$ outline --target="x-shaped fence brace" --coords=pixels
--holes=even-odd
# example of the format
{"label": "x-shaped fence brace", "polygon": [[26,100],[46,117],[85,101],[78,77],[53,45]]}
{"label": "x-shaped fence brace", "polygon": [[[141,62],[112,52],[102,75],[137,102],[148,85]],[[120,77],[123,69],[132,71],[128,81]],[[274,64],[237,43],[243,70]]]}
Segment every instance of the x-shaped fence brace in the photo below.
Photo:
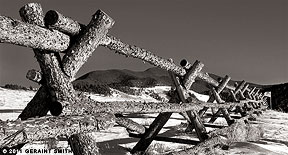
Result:
{"label": "x-shaped fence brace", "polygon": [[[30,2],[19,10],[23,22],[4,16],[0,16],[0,42],[14,44],[32,48],[42,71],[28,70],[27,78],[42,85],[38,91],[19,116],[20,120],[12,121],[1,121],[0,148],[12,146],[37,140],[59,137],[68,137],[70,146],[75,154],[98,154],[93,138],[87,133],[111,127],[115,122],[127,128],[131,136],[142,138],[130,152],[136,154],[145,152],[153,140],[160,140],[178,142],[197,145],[190,152],[197,152],[204,146],[212,144],[224,144],[224,139],[216,135],[227,135],[226,131],[240,123],[249,118],[252,113],[265,107],[264,96],[258,88],[249,88],[249,84],[243,81],[237,86],[229,85],[230,76],[226,76],[219,81],[212,78],[206,73],[202,71],[204,64],[198,60],[192,65],[187,60],[182,60],[179,67],[170,59],[164,59],[144,49],[126,44],[112,36],[108,35],[108,30],[114,25],[114,20],[99,9],[92,17],[90,23],[86,26],[53,10],[48,11],[45,16],[40,4]],[[122,102],[98,102],[90,99],[80,93],[75,92],[71,83],[79,70],[99,45],[104,46],[119,54],[129,57],[137,58],[168,71],[171,78],[176,88],[175,94],[168,103]],[[199,141],[179,140],[157,136],[160,131],[169,119],[173,112],[178,112],[188,121],[190,129],[195,129]],[[210,85],[212,94],[207,102],[200,101],[191,96],[188,92],[196,78],[206,82]],[[133,121],[124,117],[114,117],[122,113],[160,113],[153,122],[148,129]],[[220,126],[203,123],[202,118],[209,108],[212,108],[212,117],[208,123],[213,123],[219,117],[224,117],[230,126],[211,133],[207,132],[205,126],[220,128]],[[233,102],[225,102],[221,97],[221,93],[225,88],[233,97]],[[233,111],[241,113],[242,118],[236,121],[229,115]],[[53,115],[59,117],[46,116],[48,110]],[[62,59],[60,53],[65,53]],[[132,131],[139,133],[139,135],[135,135]],[[213,103],[215,99],[218,104]],[[41,117],[31,119],[33,117]]]}

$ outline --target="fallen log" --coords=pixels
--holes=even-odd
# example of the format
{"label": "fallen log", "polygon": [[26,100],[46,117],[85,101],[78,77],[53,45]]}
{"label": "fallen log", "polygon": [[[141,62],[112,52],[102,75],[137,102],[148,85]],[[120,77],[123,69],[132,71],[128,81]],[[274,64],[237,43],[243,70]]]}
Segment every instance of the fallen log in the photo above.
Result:
{"label": "fallen log", "polygon": [[69,45],[70,40],[69,36],[59,32],[60,31],[52,31],[39,26],[34,25],[22,22],[18,20],[13,19],[9,17],[4,16],[0,16],[0,43],[9,43],[22,46],[44,50],[48,50],[52,51],[61,52],[67,49]]}
{"label": "fallen log", "polygon": [[123,127],[125,127],[127,130],[134,131],[141,134],[145,133],[145,129],[146,130],[144,126],[139,124],[138,123],[133,121],[133,120],[123,117],[117,117],[116,119],[116,123]]}
{"label": "fallen log", "polygon": [[38,141],[44,139],[51,138],[64,137],[68,137],[74,134],[91,132],[96,131],[114,126],[116,118],[113,114],[105,113],[94,113],[93,115],[77,116],[57,116],[59,117],[50,116],[38,118],[22,121],[18,120],[14,121],[0,121],[0,148],[6,147],[10,147],[21,143],[25,143],[33,141]]}

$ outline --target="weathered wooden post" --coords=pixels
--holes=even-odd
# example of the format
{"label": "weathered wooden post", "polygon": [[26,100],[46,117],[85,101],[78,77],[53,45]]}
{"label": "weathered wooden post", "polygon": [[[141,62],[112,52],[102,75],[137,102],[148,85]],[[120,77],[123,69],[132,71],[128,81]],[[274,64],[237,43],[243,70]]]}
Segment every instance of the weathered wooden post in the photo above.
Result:
{"label": "weathered wooden post", "polygon": [[[148,147],[169,119],[172,114],[173,113],[160,113],[147,130],[146,132],[136,145],[134,147],[131,152],[131,153],[136,154],[143,154]],[[179,78],[174,75],[174,74],[170,72],[171,77],[176,86],[176,90],[180,99],[180,102],[184,102],[184,104],[187,100],[187,95],[186,97],[185,92],[187,89],[189,90],[196,78],[199,71],[203,68],[204,64],[199,61],[196,61],[191,67],[190,69],[185,76],[183,80],[183,85],[180,84]],[[191,126],[195,127],[197,135],[200,141],[203,141],[208,138],[206,130],[197,112],[193,111],[187,111],[189,112],[183,113],[183,114],[188,121],[188,122],[193,124]]]}
{"label": "weathered wooden post", "polygon": [[[39,90],[43,96],[49,96],[50,102],[46,104],[50,107],[55,107],[55,102],[59,105],[56,110],[49,109],[53,115],[60,115],[62,111],[62,107],[68,107],[67,101],[73,103],[75,97],[75,93],[71,81],[75,75],[82,65],[86,62],[88,58],[91,54],[97,47],[102,39],[107,33],[109,28],[111,28],[114,23],[114,21],[103,12],[99,9],[93,16],[91,21],[82,35],[78,36],[78,37],[72,47],[67,50],[62,62],[60,57],[53,52],[48,54],[42,51],[34,50],[37,59],[40,65],[42,71],[45,82],[42,84],[48,88]],[[26,5],[20,9],[20,14],[23,20],[26,20],[26,22],[37,24],[42,24],[39,26],[44,26],[43,13],[42,9],[40,5],[35,3],[31,3]],[[86,143],[92,140],[88,136],[82,135],[84,136],[79,135],[82,143],[74,142],[78,144],[89,147],[90,143]],[[98,154],[97,150],[91,149],[83,152],[83,153],[87,153]],[[25,108],[26,112],[31,110],[31,103]],[[18,117],[27,118],[27,114],[25,117],[25,109],[24,112]],[[70,142],[71,146],[75,146],[71,140]],[[38,97],[38,102],[43,99]],[[34,98],[37,98],[38,93],[37,93]],[[38,46],[34,47],[38,49]]]}
{"label": "weathered wooden post", "polygon": [[[55,53],[48,51],[40,50],[36,48],[32,50],[34,51],[37,60],[40,66],[43,77],[42,87],[38,91],[36,95],[33,98],[28,104],[18,118],[25,119],[30,117],[41,116],[45,116],[49,109],[53,115],[60,115],[62,109],[62,105],[58,103],[61,100],[67,100],[71,97],[73,97],[74,91],[72,85],[69,80],[63,72],[61,68],[62,63],[59,59],[59,55]],[[38,24],[44,28],[44,14],[41,5],[37,3],[29,3],[21,8],[19,12],[22,19],[25,22],[32,24]],[[54,109],[54,107],[60,107],[61,108]],[[53,47],[57,47],[56,43]],[[68,43],[69,46],[69,40]]]}
{"label": "weathered wooden post", "polygon": [[[216,92],[218,92],[214,95],[210,96],[207,102],[214,102],[215,98],[215,95],[216,95],[221,93],[225,88],[229,81],[230,81],[231,77],[230,77],[226,75],[223,80],[222,80],[217,88]],[[208,109],[206,106],[205,108],[204,108],[201,110],[199,112],[200,117],[202,117]],[[214,108],[212,108],[213,110],[214,112]]]}
{"label": "weathered wooden post", "polygon": [[[243,88],[244,88],[246,83],[245,81],[241,81],[235,89],[234,91],[232,90],[230,90],[230,92],[232,95],[232,97],[235,102],[240,102],[238,101],[243,100],[246,99],[241,97],[245,97],[244,96],[242,92]],[[241,115],[242,116],[246,116],[246,113],[241,106],[236,106],[237,111],[239,111]],[[239,94],[241,95],[238,95]]]}
{"label": "weathered wooden post", "polygon": [[[225,87],[228,83],[231,78],[232,77],[230,77],[226,75],[223,79],[219,86],[218,86],[216,90],[214,89],[216,88],[212,88],[212,92],[215,99],[217,103],[221,103],[219,104],[226,102],[221,99],[220,94],[224,89]],[[228,125],[230,125],[235,122],[234,121],[231,117],[227,109],[223,108],[219,108],[219,110],[215,113],[214,118],[212,115],[212,117],[209,121],[209,123],[213,123],[217,118],[217,114],[218,116],[221,112],[225,118]]]}

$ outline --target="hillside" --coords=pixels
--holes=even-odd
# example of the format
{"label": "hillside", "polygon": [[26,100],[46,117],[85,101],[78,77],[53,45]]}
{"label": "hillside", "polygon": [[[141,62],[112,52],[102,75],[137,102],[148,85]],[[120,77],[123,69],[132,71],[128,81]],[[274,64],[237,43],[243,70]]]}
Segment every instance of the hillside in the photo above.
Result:
{"label": "hillside", "polygon": [[[166,86],[171,86],[172,83],[167,71],[164,70],[156,67],[153,67],[148,69],[144,71],[133,71],[125,69],[122,70],[118,69],[107,70],[93,71],[86,74],[80,77],[73,82],[73,85],[82,85],[80,86],[87,85],[107,85],[111,87],[119,86],[140,87]],[[196,81],[193,85],[191,89],[197,92],[202,94],[206,94],[209,90],[208,85],[204,82],[198,79],[196,79]],[[210,76],[216,80],[220,79],[221,77],[217,75],[209,73]],[[251,86],[255,86],[259,88],[266,87],[268,87],[257,84],[249,83]],[[228,84],[234,85],[235,81],[231,80]]]}

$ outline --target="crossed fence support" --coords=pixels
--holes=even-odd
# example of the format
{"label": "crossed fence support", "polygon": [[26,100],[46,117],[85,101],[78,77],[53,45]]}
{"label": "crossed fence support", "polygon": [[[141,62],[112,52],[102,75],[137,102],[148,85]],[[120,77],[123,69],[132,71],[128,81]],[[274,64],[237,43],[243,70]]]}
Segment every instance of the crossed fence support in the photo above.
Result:
{"label": "crossed fence support", "polygon": [[[129,130],[138,132],[141,135],[133,135],[141,138],[131,152],[137,154],[143,154],[153,140],[162,140],[186,143],[191,144],[198,144],[192,151],[200,150],[201,146],[223,143],[223,139],[215,133],[207,133],[205,126],[201,118],[209,108],[212,108],[213,116],[210,121],[212,123],[222,114],[225,118],[228,125],[233,126],[235,122],[230,115],[234,105],[241,114],[244,120],[248,117],[249,110],[257,109],[261,110],[262,106],[263,95],[258,93],[261,90],[255,88],[251,89],[244,81],[237,86],[229,85],[230,76],[226,76],[220,81],[213,79],[206,73],[202,71],[204,64],[199,61],[191,64],[185,60],[180,63],[181,67],[173,63],[173,61],[164,59],[144,49],[126,44],[112,36],[108,35],[108,30],[114,25],[114,20],[102,11],[98,10],[93,16],[90,23],[86,26],[53,10],[48,11],[44,17],[41,5],[36,3],[29,3],[20,9],[20,15],[23,22],[4,16],[0,16],[0,42],[7,43],[11,43],[32,48],[42,71],[29,70],[26,77],[42,85],[33,98],[28,104],[19,117],[24,121],[20,121],[0,122],[2,127],[0,147],[11,146],[21,143],[64,135],[69,137],[69,143],[72,149],[75,154],[99,154],[98,150],[94,147],[93,139],[85,133],[111,127],[115,121]],[[104,46],[119,54],[140,59],[168,71],[171,78],[176,88],[177,95],[168,103],[107,102],[103,103],[98,102],[76,93],[71,83],[76,73],[87,60],[99,45]],[[190,127],[195,129],[199,141],[177,140],[169,138],[164,138],[157,135],[169,119],[173,112],[181,113],[188,122]],[[190,96],[188,92],[196,78],[207,82],[211,87],[212,95],[207,102],[200,101]],[[160,113],[149,127],[148,129],[141,125],[133,121],[119,115],[114,116],[113,114],[130,113],[150,113],[148,112]],[[220,93],[226,88],[232,96],[234,103],[226,102],[222,99]],[[49,110],[52,115],[59,117],[46,117],[29,120],[26,119],[37,116],[41,117],[46,115]],[[48,128],[41,130],[40,125],[48,126]],[[60,52],[64,53],[63,59],[59,53]],[[217,103],[212,103],[215,99]]]}

